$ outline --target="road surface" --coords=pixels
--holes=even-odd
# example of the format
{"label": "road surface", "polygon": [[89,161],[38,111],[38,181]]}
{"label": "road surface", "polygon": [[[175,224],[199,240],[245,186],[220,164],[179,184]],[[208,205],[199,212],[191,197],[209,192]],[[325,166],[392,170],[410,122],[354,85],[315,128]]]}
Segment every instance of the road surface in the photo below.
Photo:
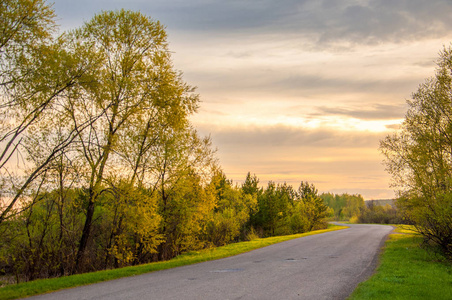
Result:
{"label": "road surface", "polygon": [[277,244],[232,257],[213,261],[104,282],[82,287],[73,288],[30,298],[34,299],[62,299],[66,300],[81,299],[226,299],[345,299],[354,289],[358,283],[368,278],[372,273],[376,265],[379,251],[392,227],[380,225],[351,225],[348,229],[309,236]]}

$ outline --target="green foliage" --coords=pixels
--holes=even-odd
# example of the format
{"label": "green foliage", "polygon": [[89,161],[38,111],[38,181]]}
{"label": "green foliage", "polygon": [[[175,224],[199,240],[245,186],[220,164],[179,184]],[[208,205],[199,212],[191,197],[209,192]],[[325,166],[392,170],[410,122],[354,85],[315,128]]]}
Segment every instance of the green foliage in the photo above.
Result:
{"label": "green foliage", "polygon": [[243,192],[244,193],[250,195],[257,196],[261,194],[263,190],[263,189],[259,187],[259,180],[256,175],[251,176],[251,172],[248,172],[245,180],[241,188]]}
{"label": "green foliage", "polygon": [[318,192],[314,185],[302,181],[297,191],[293,189],[293,187],[286,184],[277,184],[269,182],[267,188],[260,192],[257,199],[258,203],[258,210],[252,218],[251,225],[259,231],[265,236],[281,235],[285,234],[298,233],[327,227],[325,221],[329,214],[328,207],[324,204],[322,199],[318,196]]}
{"label": "green foliage", "polygon": [[186,251],[203,249],[205,242],[203,237],[211,213],[215,206],[215,200],[212,194],[208,189],[204,189],[201,184],[200,178],[194,174],[190,174],[181,178],[167,189],[162,191],[159,195],[160,200],[159,205],[160,214],[162,217],[162,221],[160,225],[160,232],[164,237],[164,241],[159,248],[159,259],[169,259]]}
{"label": "green foliage", "polygon": [[310,184],[307,182],[301,182],[300,186],[298,190],[298,197],[304,204],[305,212],[310,223],[308,229],[309,231],[318,228],[325,228],[325,220],[329,214],[328,207],[324,203],[321,197],[319,197],[318,192],[314,185]]}
{"label": "green foliage", "polygon": [[288,193],[290,189],[285,185],[277,185],[273,182],[269,182],[267,187],[257,199],[258,205],[258,210],[255,217],[253,226],[256,228],[260,228],[263,232],[264,236],[272,236],[285,234],[289,234],[289,221],[290,205],[293,200]]}
{"label": "green foliage", "polygon": [[368,201],[366,206],[360,213],[357,217],[357,223],[365,223],[388,224],[405,224],[409,223],[408,220],[404,220],[399,211],[396,207],[394,207],[389,204],[383,206],[376,203],[372,200]]}
{"label": "green foliage", "polygon": [[58,276],[69,273],[74,261],[74,245],[77,239],[76,232],[80,232],[82,225],[80,211],[76,202],[77,198],[77,191],[65,191],[64,199],[56,192],[41,194],[41,200],[24,213],[13,219],[8,220],[2,226],[3,232],[2,241],[7,242],[0,247],[0,264],[4,270],[11,270],[5,273],[13,273],[17,282],[23,280],[31,280],[37,278]]}
{"label": "green foliage", "polygon": [[305,212],[307,211],[306,204],[302,201],[295,201],[293,206],[292,213],[290,217],[290,225],[289,225],[292,232],[295,232],[300,233],[309,231],[309,227],[311,227],[311,222],[310,222],[308,214]]}
{"label": "green foliage", "polygon": [[228,180],[223,172],[217,171],[213,176],[210,185],[210,187],[216,196],[216,207],[212,214],[212,218],[207,225],[207,239],[212,245],[221,246],[237,240],[244,236],[249,223],[251,214],[257,210],[257,198],[255,194],[246,193],[241,189],[234,187],[231,181]]}
{"label": "green foliage", "polygon": [[253,227],[251,227],[248,233],[247,232],[244,240],[247,241],[252,241],[259,238],[259,235],[258,235]]}
{"label": "green foliage", "polygon": [[207,225],[206,232],[207,237],[209,242],[213,245],[218,246],[222,246],[228,244],[239,236],[240,232],[240,221],[236,220],[234,210],[233,208],[228,208],[219,213],[220,212],[214,213],[213,217]]}
{"label": "green foliage", "polygon": [[339,195],[334,195],[330,193],[325,193],[320,196],[324,202],[327,206],[334,210],[334,220],[349,220],[353,218],[357,219],[360,214],[365,207],[364,198],[360,195],[351,195],[346,193]]}
{"label": "green foliage", "polygon": [[162,237],[158,232],[161,218],[157,211],[157,198],[146,191],[142,189],[133,188],[129,184],[123,183],[112,191],[99,199],[99,204],[95,213],[95,219],[99,219],[99,222],[95,222],[96,232],[94,239],[95,243],[101,247],[104,251],[103,253],[97,253],[97,257],[92,258],[97,261],[102,264],[95,269],[106,268],[111,266],[118,267],[141,263],[149,261],[151,255],[157,252],[157,246],[162,242]]}
{"label": "green foliage", "polygon": [[408,101],[409,109],[399,132],[381,141],[381,150],[386,158],[385,162],[388,172],[393,176],[394,184],[398,189],[399,198],[396,203],[405,215],[427,239],[439,245],[448,256],[452,257],[452,212],[450,208],[452,204],[451,190],[452,184],[452,104],[451,94],[452,88],[452,48],[448,47],[441,51],[435,76],[419,86],[417,92],[413,94],[412,100]]}

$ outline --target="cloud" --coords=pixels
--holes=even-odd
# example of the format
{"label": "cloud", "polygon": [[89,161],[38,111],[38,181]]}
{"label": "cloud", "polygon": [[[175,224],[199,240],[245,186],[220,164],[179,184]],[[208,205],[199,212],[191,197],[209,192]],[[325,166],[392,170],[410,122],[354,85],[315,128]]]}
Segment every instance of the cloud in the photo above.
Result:
{"label": "cloud", "polygon": [[385,94],[383,93],[389,94],[395,91],[405,91],[413,89],[413,80],[410,78],[399,78],[387,79],[387,80],[369,77],[361,77],[357,76],[353,77],[330,77],[327,75],[297,74],[280,80],[275,82],[274,86],[281,88],[287,91],[297,91],[302,94],[311,94],[311,92],[315,92],[324,94],[329,93],[332,95],[337,94],[354,93],[358,92]]}
{"label": "cloud", "polygon": [[386,125],[386,128],[391,129],[397,130],[401,128],[401,124],[389,124],[391,125]]}
{"label": "cloud", "polygon": [[140,11],[160,20],[172,30],[211,33],[215,35],[245,35],[250,37],[257,35],[271,35],[276,38],[279,34],[309,37],[317,44],[333,44],[337,42],[345,42],[359,44],[377,44],[383,42],[394,42],[418,40],[425,38],[438,37],[449,32],[452,10],[452,3],[448,0],[394,0],[325,0],[319,1],[315,0],[233,0],[229,1],[213,0],[156,0],[152,1],[138,0],[95,1],[79,0],[76,6],[73,1],[57,0],[54,4],[58,14],[66,24],[72,24],[76,21],[70,16],[82,16],[86,20],[90,19],[94,13],[98,13],[102,10],[123,8]]}
{"label": "cloud", "polygon": [[[324,6],[331,1],[323,0],[323,11],[317,10],[315,12],[319,17],[320,22],[316,26],[325,30],[320,36],[320,40],[326,42],[340,40],[348,40],[358,43],[366,43],[375,44],[383,42],[399,42],[405,40],[418,40],[423,38],[442,35],[448,31],[448,25],[450,21],[450,15],[452,11],[452,5],[450,1],[442,0],[425,1],[419,0],[389,1],[391,0],[367,1],[336,1],[337,5]],[[323,13],[323,17],[320,17],[319,13]]]}
{"label": "cloud", "polygon": [[[407,109],[407,105],[401,105],[369,104],[365,104],[363,108],[353,108],[331,107],[317,107],[318,113],[312,115],[316,116],[325,114],[334,115],[340,115],[354,118],[364,120],[384,120],[399,119],[403,118]],[[395,128],[393,127],[387,127],[388,128]]]}
{"label": "cloud", "polygon": [[232,127],[228,126],[212,128],[204,128],[200,127],[200,132],[211,132],[215,145],[225,149],[236,149],[240,148],[245,149],[258,148],[262,149],[266,147],[279,148],[283,148],[292,147],[297,148],[301,147],[308,148],[371,148],[375,149],[378,145],[378,140],[384,137],[385,133],[359,132],[354,131],[348,132],[343,132],[331,129],[319,128],[316,129],[298,128],[285,125],[277,125],[273,126],[260,126],[248,127],[236,126]]}
{"label": "cloud", "polygon": [[385,0],[374,0],[336,1],[332,0],[314,1],[307,1],[284,0],[280,1],[266,0],[250,0],[246,1],[237,0],[233,1],[192,1],[184,3],[177,1],[168,1],[166,6],[156,12],[163,15],[169,14],[178,17],[168,20],[172,27],[182,30],[209,31],[252,35],[259,34],[294,34],[311,36],[322,44],[340,41],[348,41],[359,44],[364,43],[374,44],[387,41],[398,42],[405,40],[417,40],[429,37],[443,35],[449,31],[450,16],[452,12],[452,3],[447,0],[401,0],[397,1]]}
{"label": "cloud", "polygon": [[[365,93],[381,100],[386,101],[396,95],[404,94],[408,97],[410,92],[414,91],[418,83],[424,78],[419,74],[417,81],[403,75],[398,78],[376,78],[372,75],[360,77],[344,74],[340,77],[341,66],[329,66],[329,71],[323,70],[325,66],[319,65],[319,71],[303,70],[303,65],[299,64],[300,70],[293,70],[282,67],[266,68],[266,64],[258,65],[248,62],[232,71],[219,68],[215,68],[192,71],[186,74],[189,81],[194,82],[201,82],[200,88],[205,92],[213,92],[217,94],[220,90],[222,95],[238,97],[251,92],[255,95],[278,95],[282,97],[305,97],[320,96],[325,98],[325,94],[333,102],[342,95],[361,94]],[[349,70],[355,68],[358,73],[359,66],[349,66]],[[403,98],[397,100],[404,102]],[[347,68],[346,63],[342,67]],[[381,76],[387,75],[382,72]],[[273,98],[271,102],[277,100]]]}

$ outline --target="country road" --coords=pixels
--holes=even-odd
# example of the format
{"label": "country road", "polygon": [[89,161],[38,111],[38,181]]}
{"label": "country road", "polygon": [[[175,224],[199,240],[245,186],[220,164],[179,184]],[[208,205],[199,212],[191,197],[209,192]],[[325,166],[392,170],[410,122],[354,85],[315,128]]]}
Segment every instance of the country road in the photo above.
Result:
{"label": "country road", "polygon": [[28,299],[138,299],[336,299],[344,299],[351,293],[358,283],[366,279],[375,268],[379,251],[386,237],[392,230],[392,226],[374,225],[350,225],[349,229],[309,236],[277,244],[232,257],[203,263],[95,284],[61,291],[34,297]]}

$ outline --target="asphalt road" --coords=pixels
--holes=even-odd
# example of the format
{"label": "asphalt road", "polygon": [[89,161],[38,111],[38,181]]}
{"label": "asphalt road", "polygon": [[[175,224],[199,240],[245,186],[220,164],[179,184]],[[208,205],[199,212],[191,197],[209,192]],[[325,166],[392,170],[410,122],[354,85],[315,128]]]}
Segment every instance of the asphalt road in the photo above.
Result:
{"label": "asphalt road", "polygon": [[305,237],[277,244],[232,257],[198,264],[100,283],[61,291],[35,297],[29,299],[142,299],[341,299],[345,299],[354,289],[358,283],[368,278],[372,273],[376,265],[379,251],[392,227],[379,225],[352,225],[348,229]]}

